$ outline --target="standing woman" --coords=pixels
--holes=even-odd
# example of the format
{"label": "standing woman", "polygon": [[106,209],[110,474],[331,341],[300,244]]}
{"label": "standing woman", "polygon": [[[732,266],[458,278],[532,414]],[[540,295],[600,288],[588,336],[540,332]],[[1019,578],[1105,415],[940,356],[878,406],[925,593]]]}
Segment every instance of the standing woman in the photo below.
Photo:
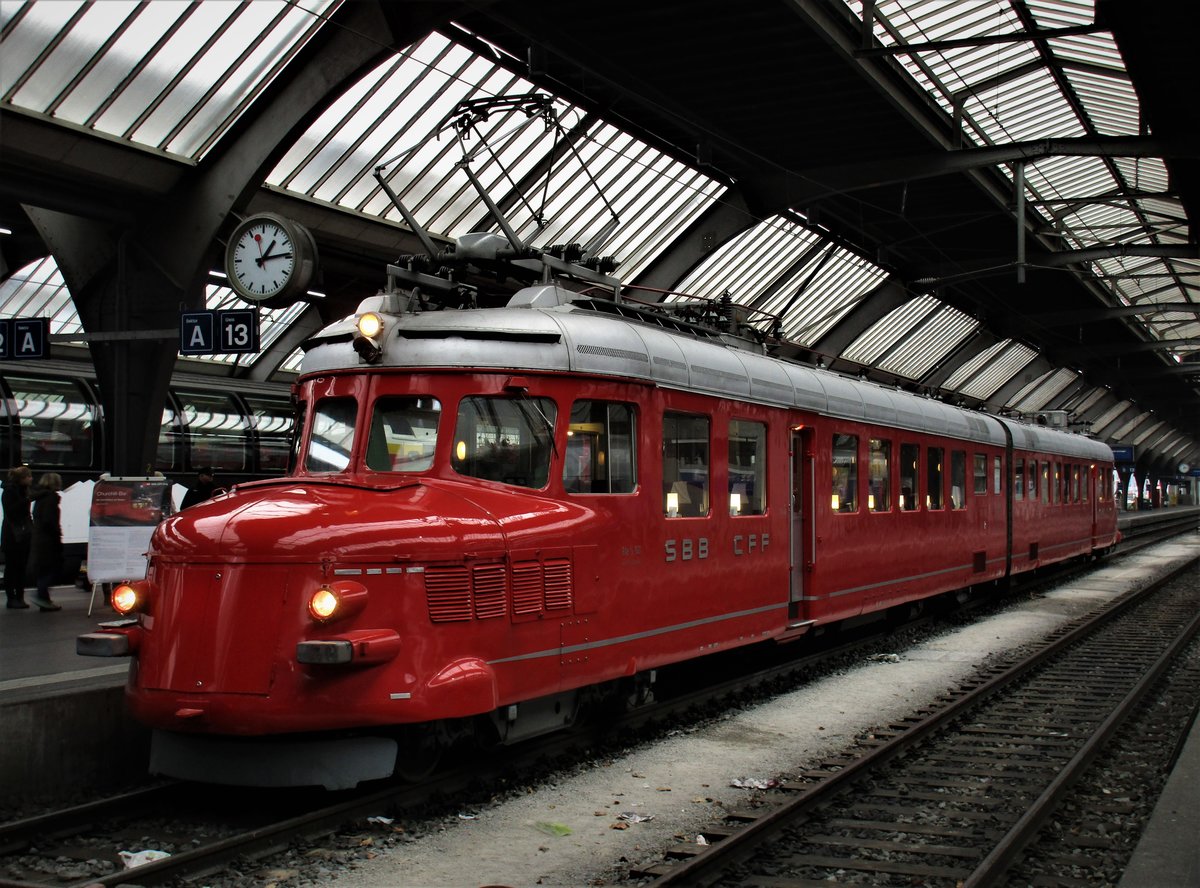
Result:
{"label": "standing woman", "polygon": [[62,486],[61,476],[56,473],[45,473],[41,477],[33,494],[32,525],[33,529],[30,562],[37,589],[33,602],[44,611],[62,610],[60,605],[51,601],[49,589],[61,572],[63,547],[60,517],[60,493]]}
{"label": "standing woman", "polygon": [[8,609],[29,608],[24,598],[26,567],[30,552],[32,528],[30,509],[29,490],[32,484],[32,473],[28,466],[21,465],[9,470],[0,499],[3,509],[3,520],[0,524],[0,547],[5,557],[4,582]]}

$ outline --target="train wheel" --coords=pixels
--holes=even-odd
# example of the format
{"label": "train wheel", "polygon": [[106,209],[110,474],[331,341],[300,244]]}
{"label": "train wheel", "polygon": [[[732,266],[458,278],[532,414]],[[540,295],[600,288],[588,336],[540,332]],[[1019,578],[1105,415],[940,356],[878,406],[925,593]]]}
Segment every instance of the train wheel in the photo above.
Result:
{"label": "train wheel", "polygon": [[416,782],[425,778],[435,771],[445,750],[445,744],[437,731],[430,728],[404,727],[397,736],[398,748],[394,775],[408,782]]}

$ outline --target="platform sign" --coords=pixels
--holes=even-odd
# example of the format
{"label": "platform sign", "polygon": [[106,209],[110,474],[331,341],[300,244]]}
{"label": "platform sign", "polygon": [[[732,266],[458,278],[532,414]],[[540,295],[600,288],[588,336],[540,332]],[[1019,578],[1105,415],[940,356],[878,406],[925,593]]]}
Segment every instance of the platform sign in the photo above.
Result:
{"label": "platform sign", "polygon": [[1111,446],[1114,456],[1114,461],[1119,464],[1133,464],[1135,460],[1135,451],[1133,445]]}
{"label": "platform sign", "polygon": [[207,310],[181,313],[179,353],[186,356],[226,354],[251,354],[260,351],[259,330],[260,326],[259,309],[239,309]]}
{"label": "platform sign", "polygon": [[45,358],[49,356],[49,318],[16,318],[14,319],[0,319],[0,360],[16,360]]}
{"label": "platform sign", "polygon": [[101,476],[93,488],[89,523],[87,573],[91,583],[117,582],[144,578],[147,566],[146,554],[152,534],[160,522],[172,512],[172,493],[170,481],[162,477],[117,477]]}

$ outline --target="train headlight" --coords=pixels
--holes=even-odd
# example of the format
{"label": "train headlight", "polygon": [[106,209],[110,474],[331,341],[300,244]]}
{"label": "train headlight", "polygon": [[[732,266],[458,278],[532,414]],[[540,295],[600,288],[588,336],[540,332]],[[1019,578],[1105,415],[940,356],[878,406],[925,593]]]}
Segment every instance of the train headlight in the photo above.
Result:
{"label": "train headlight", "polygon": [[112,591],[111,602],[113,609],[121,615],[127,615],[144,610],[146,602],[146,588],[144,584],[131,582],[118,584]]}
{"label": "train headlight", "polygon": [[336,620],[341,620],[359,613],[365,608],[367,600],[367,590],[362,584],[347,580],[340,580],[331,584],[324,584],[311,595],[307,607],[310,618],[319,623],[326,623]]}
{"label": "train headlight", "polygon": [[352,343],[355,350],[365,362],[371,364],[376,363],[382,358],[382,346],[380,342],[384,329],[384,324],[382,316],[375,312],[368,311],[360,315],[356,323],[357,332]]}

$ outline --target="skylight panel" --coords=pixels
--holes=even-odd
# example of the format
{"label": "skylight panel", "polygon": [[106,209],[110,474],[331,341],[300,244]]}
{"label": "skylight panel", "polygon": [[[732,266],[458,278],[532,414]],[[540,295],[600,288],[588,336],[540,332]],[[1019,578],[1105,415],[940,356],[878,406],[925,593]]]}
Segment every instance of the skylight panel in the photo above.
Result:
{"label": "skylight panel", "polygon": [[82,326],[70,294],[54,258],[49,256],[28,264],[0,282],[0,317],[45,317],[50,319],[50,334],[68,334],[82,331]]}
{"label": "skylight panel", "polygon": [[1091,69],[1080,69],[1068,66],[1064,70],[1064,74],[1083,107],[1088,119],[1100,135],[1119,136],[1138,135],[1140,128],[1140,105],[1128,76],[1122,72],[1114,72],[1110,75]]}
{"label": "skylight panel", "polygon": [[1048,372],[1024,387],[1004,406],[1026,413],[1042,410],[1069,386],[1077,381],[1079,375],[1070,369],[1056,369]]}
{"label": "skylight panel", "polygon": [[980,400],[986,400],[1013,378],[1036,357],[1037,352],[1007,338],[994,344],[962,365],[946,381],[943,388]]}

